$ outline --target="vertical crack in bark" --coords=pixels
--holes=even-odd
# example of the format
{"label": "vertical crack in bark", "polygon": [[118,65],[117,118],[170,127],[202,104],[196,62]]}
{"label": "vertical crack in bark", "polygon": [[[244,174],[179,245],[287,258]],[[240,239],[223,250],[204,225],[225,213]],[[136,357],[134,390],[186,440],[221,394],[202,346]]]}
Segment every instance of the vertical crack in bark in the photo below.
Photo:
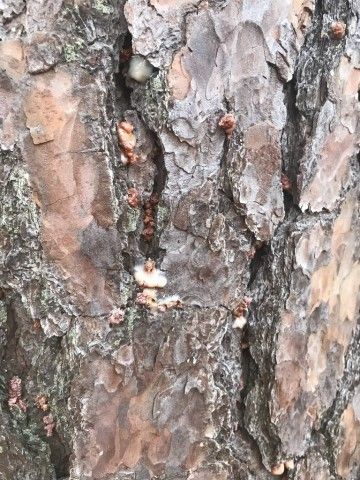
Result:
{"label": "vertical crack in bark", "polygon": [[[337,6],[333,4],[324,5],[318,2],[315,18],[315,24],[301,51],[294,79],[286,85],[287,121],[282,140],[283,162],[283,169],[295,186],[300,168],[300,161],[304,159],[304,148],[318,121],[318,112],[328,99],[329,94],[327,82],[330,70],[337,65],[343,49],[341,45],[321,36],[321,30],[329,27],[322,22],[326,8],[330,10],[334,19],[346,20],[347,1]],[[256,340],[263,338],[263,347],[257,346],[262,355],[260,368],[261,382],[270,385],[274,382],[274,372],[271,373],[276,364],[276,359],[272,357],[278,349],[275,324],[265,325],[260,316],[269,314],[276,318],[282,310],[286,310],[285,303],[290,291],[291,286],[288,282],[290,273],[286,265],[281,265],[281,258],[285,258],[290,266],[295,259],[293,249],[295,245],[289,246],[289,237],[295,226],[306,231],[304,225],[314,222],[317,217],[323,223],[331,222],[333,217],[325,212],[310,214],[302,214],[294,201],[299,202],[298,192],[293,191],[294,199],[289,193],[284,193],[285,198],[286,214],[284,224],[278,228],[271,242],[271,251],[274,255],[268,266],[268,271],[279,271],[278,278],[270,276],[267,283],[265,262],[257,271],[257,275],[251,277],[250,284],[255,290],[262,291],[261,282],[270,285],[274,292],[272,299],[268,291],[263,290],[264,296],[256,299],[261,303],[256,314],[257,321],[262,323],[254,333]],[[325,415],[320,431],[316,431],[316,426],[311,432],[313,443],[320,445],[319,435],[323,434],[327,441],[328,447],[327,462],[334,478],[339,478],[334,461],[336,448],[331,438],[339,438],[338,432],[331,428],[331,423],[338,421],[347,403],[349,395],[358,381],[353,373],[348,376],[344,374],[349,380],[349,385],[343,378],[334,404],[342,403],[336,414],[334,405]],[[270,418],[260,426],[253,425],[255,430],[261,429],[266,433],[266,424],[272,420]],[[354,359],[354,353],[352,345],[346,357]],[[263,394],[265,398],[271,398],[271,388],[267,393]],[[266,333],[260,333],[260,328],[266,328]],[[259,259],[255,257],[253,266]],[[321,78],[316,86],[319,74]],[[311,84],[310,92],[307,87]],[[264,345],[273,345],[268,348]],[[270,355],[267,359],[267,350]],[[333,419],[334,414],[337,420]]]}
{"label": "vertical crack in bark", "polygon": [[154,144],[156,145],[155,156],[153,160],[156,166],[156,170],[154,178],[152,193],[158,196],[159,200],[159,204],[155,209],[155,234],[153,239],[151,242],[147,242],[143,247],[144,255],[153,259],[160,263],[162,262],[162,258],[165,252],[159,248],[159,245],[161,233],[159,230],[159,206],[162,207],[162,195],[166,184],[167,176],[167,172],[165,164],[164,157],[159,137],[156,132],[152,131]]}
{"label": "vertical crack in bark", "polygon": [[297,178],[299,171],[299,162],[303,155],[306,141],[303,134],[301,120],[301,116],[296,106],[296,98],[297,94],[296,81],[296,75],[294,78],[284,86],[287,112],[287,119],[285,128],[282,135],[282,150],[283,172],[289,179],[292,185],[292,191],[288,192],[284,190],[284,196],[285,214],[287,215],[291,209],[295,207],[295,203],[298,195],[296,190]]}
{"label": "vertical crack in bark", "polygon": [[[121,35],[122,40],[119,41],[119,51],[124,53],[126,57],[119,65],[119,70],[114,76],[115,86],[114,101],[115,105],[113,109],[115,118],[122,119],[126,112],[136,112],[148,137],[148,142],[151,146],[152,150],[146,161],[154,163],[155,169],[151,190],[152,191],[142,198],[143,203],[147,201],[152,193],[158,195],[160,207],[162,200],[162,193],[166,184],[167,173],[164,160],[161,143],[157,130],[163,123],[163,107],[156,103],[158,92],[151,89],[156,85],[149,80],[143,85],[132,80],[128,82],[127,75],[128,65],[132,55],[132,37],[129,29],[125,34]],[[143,257],[161,261],[162,252],[159,250],[158,207],[154,207],[155,234],[151,240],[145,239],[138,227],[135,233],[130,233],[136,242],[138,251]],[[122,254],[126,270],[132,275],[134,266],[133,254],[124,250]],[[127,188],[133,186],[131,180],[129,184],[129,175],[124,167],[120,167],[119,175],[127,184]],[[141,212],[138,224],[142,223],[144,213],[142,205],[140,205]],[[152,79],[159,74],[155,68]],[[123,225],[123,219],[119,219],[119,225]],[[136,180],[136,173],[131,177]],[[115,156],[119,156],[119,152],[115,152]]]}
{"label": "vertical crack in bark", "polygon": [[252,259],[249,266],[250,276],[248,283],[248,288],[251,289],[252,285],[256,281],[259,270],[268,260],[268,257],[271,253],[271,249],[269,245],[265,243],[258,247],[255,251],[254,257]]}

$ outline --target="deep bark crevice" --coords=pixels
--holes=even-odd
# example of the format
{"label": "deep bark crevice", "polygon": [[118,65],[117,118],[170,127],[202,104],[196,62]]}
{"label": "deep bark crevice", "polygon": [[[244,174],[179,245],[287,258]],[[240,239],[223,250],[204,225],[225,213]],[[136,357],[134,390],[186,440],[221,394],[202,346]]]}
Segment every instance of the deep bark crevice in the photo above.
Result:
{"label": "deep bark crevice", "polygon": [[141,237],[140,242],[140,249],[145,257],[153,259],[161,263],[163,256],[165,252],[159,248],[159,245],[161,233],[159,230],[158,208],[162,203],[162,195],[166,186],[167,174],[163,152],[158,134],[154,130],[150,130],[151,136],[153,140],[154,150],[152,160],[156,167],[155,175],[153,181],[152,194],[157,196],[159,200],[158,204],[154,209],[155,231],[154,237],[150,242]]}
{"label": "deep bark crevice", "polygon": [[258,246],[258,247],[255,251],[254,257],[252,258],[249,266],[250,276],[247,287],[251,288],[256,279],[259,270],[268,260],[268,255],[271,254],[271,249],[269,243],[263,243],[263,244]]}

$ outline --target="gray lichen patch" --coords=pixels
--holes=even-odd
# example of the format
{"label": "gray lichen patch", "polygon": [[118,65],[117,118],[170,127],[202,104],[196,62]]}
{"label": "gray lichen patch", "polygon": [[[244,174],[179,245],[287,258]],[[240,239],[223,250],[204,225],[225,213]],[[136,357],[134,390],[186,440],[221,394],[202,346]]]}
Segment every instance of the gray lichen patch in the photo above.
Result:
{"label": "gray lichen patch", "polygon": [[139,222],[141,215],[141,211],[138,209],[134,209],[129,207],[127,210],[127,221],[126,230],[128,233],[135,232],[139,226]]}
{"label": "gray lichen patch", "polygon": [[164,71],[160,70],[157,74],[152,76],[144,86],[139,86],[135,88],[131,95],[132,101],[136,108],[141,114],[148,127],[156,132],[160,130],[168,123],[168,103],[170,97]]}
{"label": "gray lichen patch", "polygon": [[103,14],[108,15],[112,13],[113,12],[113,8],[109,3],[107,0],[94,0],[94,4],[93,5],[96,10]]}
{"label": "gray lichen patch", "polygon": [[76,61],[79,58],[81,50],[84,46],[84,41],[81,39],[77,39],[79,40],[74,40],[74,42],[65,44],[63,48],[63,52],[66,62],[72,62]]}
{"label": "gray lichen patch", "polygon": [[39,231],[38,211],[34,202],[31,197],[31,192],[29,176],[27,171],[21,166],[16,164],[11,170],[7,170],[5,166],[12,158],[14,162],[14,156],[10,153],[2,152],[1,156],[3,164],[4,179],[3,188],[5,189],[3,200],[1,207],[1,228],[10,234],[27,236],[37,238]]}
{"label": "gray lichen patch", "polygon": [[7,311],[5,303],[2,301],[0,301],[0,328],[4,328],[6,324],[7,320]]}

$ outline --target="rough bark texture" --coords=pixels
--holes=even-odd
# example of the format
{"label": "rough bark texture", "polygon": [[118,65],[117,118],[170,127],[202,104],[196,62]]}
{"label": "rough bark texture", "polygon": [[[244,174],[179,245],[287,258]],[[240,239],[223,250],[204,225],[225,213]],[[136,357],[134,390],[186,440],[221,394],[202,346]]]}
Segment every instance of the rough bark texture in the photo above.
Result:
{"label": "rough bark texture", "polygon": [[[0,371],[0,480],[100,479],[105,480],[268,480],[287,463],[283,477],[295,480],[360,479],[360,373],[358,299],[360,273],[358,200],[360,120],[360,0],[0,0],[1,232]],[[168,280],[151,303],[134,279],[134,269],[150,257]],[[154,68],[151,77],[139,84],[128,72],[132,55],[145,56]],[[218,123],[227,112],[236,118],[235,131],[221,129]],[[239,314],[248,318],[244,329],[232,327]]]}

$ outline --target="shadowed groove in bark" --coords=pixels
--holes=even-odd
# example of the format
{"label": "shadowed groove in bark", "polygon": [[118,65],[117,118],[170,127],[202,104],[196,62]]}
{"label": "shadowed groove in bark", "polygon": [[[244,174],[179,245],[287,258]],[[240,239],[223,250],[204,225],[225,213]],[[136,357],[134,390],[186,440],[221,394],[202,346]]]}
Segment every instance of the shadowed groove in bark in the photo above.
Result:
{"label": "shadowed groove in bark", "polygon": [[[246,404],[245,404],[247,396],[251,391],[254,386],[255,382],[259,375],[258,368],[256,363],[251,355],[249,345],[250,341],[249,334],[249,327],[248,325],[243,329],[242,341],[249,346],[243,347],[241,352],[242,362],[242,371],[244,386],[240,393],[240,400],[238,403],[238,431],[240,435],[251,447],[255,455],[258,459],[259,463],[261,463],[261,452],[255,438],[250,433],[246,426]],[[251,316],[251,306],[249,312],[249,319]],[[240,457],[238,461],[242,461]]]}
{"label": "shadowed groove in bark", "polygon": [[[115,118],[121,119],[125,111],[130,110],[136,112],[141,120],[153,146],[152,154],[146,160],[153,163],[156,167],[153,182],[152,193],[158,195],[160,205],[162,200],[161,196],[166,184],[167,173],[164,161],[162,148],[159,136],[156,127],[162,124],[161,112],[154,116],[154,109],[151,110],[152,117],[150,121],[147,112],[147,105],[140,109],[139,100],[143,98],[152,89],[148,81],[143,85],[133,81],[130,86],[126,80],[129,61],[131,57],[132,37],[129,30],[119,36],[119,51],[124,53],[129,56],[124,61],[120,62],[115,61],[115,68],[118,64],[118,70],[114,75],[115,92],[114,93],[114,106],[109,108],[114,114]],[[157,227],[158,220],[157,218],[158,206],[154,208],[155,232],[153,239],[149,241],[145,240],[142,235],[137,239],[139,250],[145,258],[151,258],[160,261],[162,253],[159,249],[159,233]],[[124,251],[123,253],[124,265],[127,271],[132,275],[134,265],[130,254]],[[154,69],[152,78],[158,76],[158,69]],[[126,177],[126,172],[122,171],[123,176]],[[145,197],[143,201],[148,200]],[[121,225],[121,219],[118,224]]]}
{"label": "shadowed groove in bark", "polygon": [[258,247],[255,252],[254,256],[251,261],[249,267],[250,273],[250,277],[248,283],[248,288],[250,288],[256,279],[259,269],[266,263],[271,252],[270,246],[265,243]]}
{"label": "shadowed groove in bark", "polygon": [[[126,78],[123,72],[127,69],[128,60],[121,61],[121,58],[114,58],[114,90],[113,97],[109,95],[109,103],[108,107],[111,113],[112,111],[115,117],[121,117],[123,112],[131,108],[131,100],[130,102],[131,89],[126,84]],[[118,52],[127,51],[131,48],[131,35],[128,30],[126,33],[120,34],[114,48],[114,55]]]}
{"label": "shadowed groove in bark", "polygon": [[[334,2],[331,0],[320,0],[315,3],[315,9],[313,18],[313,22],[306,37],[304,45],[298,59],[298,66],[295,72],[298,99],[297,106],[299,106],[299,100],[302,100],[303,106],[301,109],[302,116],[306,118],[310,128],[316,121],[316,114],[327,98],[327,83],[331,69],[336,66],[344,49],[345,44],[345,40],[338,41],[334,41],[327,35],[323,35],[322,32],[328,32],[330,27],[331,21],[347,21],[351,14],[350,6],[348,0],[343,0],[339,2]],[[314,97],[317,100],[312,105],[307,99],[313,101]],[[324,18],[325,14],[328,15],[325,22]]]}
{"label": "shadowed groove in bark", "polygon": [[[229,149],[236,149],[238,146],[239,154],[243,146],[243,137],[242,132],[239,132],[239,129],[235,127],[235,129],[231,136],[229,137],[224,133],[223,153],[220,161],[219,184],[219,191],[225,195],[230,201],[233,205],[234,201],[232,190],[230,184],[227,161],[229,157]],[[217,128],[219,121],[224,114],[233,112],[233,108],[230,100],[225,96],[223,101],[224,103],[224,110],[215,117],[217,121]]]}
{"label": "shadowed groove in bark", "polygon": [[[159,248],[159,244],[161,233],[158,229],[159,225],[158,210],[162,203],[162,194],[166,184],[167,176],[167,172],[164,160],[163,150],[158,135],[154,129],[149,128],[148,132],[152,140],[154,147],[153,156],[151,160],[156,166],[152,189],[152,194],[157,195],[159,200],[158,204],[154,209],[155,231],[154,235],[151,241],[147,241],[141,236],[139,241],[140,245],[140,250],[145,258],[151,258],[161,263],[164,252]],[[136,104],[132,106],[136,111]],[[137,114],[142,114],[139,110]]]}
{"label": "shadowed groove in bark", "polygon": [[293,185],[293,189],[291,193],[284,191],[284,201],[286,213],[293,207],[296,200],[297,194],[295,188],[299,171],[299,159],[304,155],[305,139],[301,129],[301,116],[296,106],[296,100],[297,92],[295,79],[293,79],[284,85],[285,96],[287,112],[287,119],[286,126],[282,135],[282,153],[283,173],[289,178]]}
{"label": "shadowed groove in bark", "polygon": [[[277,271],[283,271],[285,266],[277,264],[282,261],[277,252],[283,250],[287,237],[287,231],[290,225],[289,220],[280,225],[270,243],[261,247],[255,255],[250,267],[251,275],[249,285],[250,296],[254,299],[250,307],[249,324],[249,346],[248,359],[251,366],[248,379],[249,385],[245,400],[246,409],[245,414],[245,427],[248,433],[261,449],[258,440],[254,434],[254,425],[258,425],[259,430],[263,429],[262,435],[266,435],[267,449],[272,455],[272,461],[276,464],[277,449],[280,442],[272,425],[267,405],[261,399],[270,398],[271,388],[274,381],[274,372],[272,367],[274,363],[274,348],[276,336],[277,315],[281,307],[282,301],[274,295],[272,299],[267,287],[275,281],[277,285],[277,292],[281,293],[286,290],[286,279],[279,276],[274,277],[274,263]],[[249,408],[252,401],[256,406],[256,413]],[[261,357],[261,364],[258,363]]]}

